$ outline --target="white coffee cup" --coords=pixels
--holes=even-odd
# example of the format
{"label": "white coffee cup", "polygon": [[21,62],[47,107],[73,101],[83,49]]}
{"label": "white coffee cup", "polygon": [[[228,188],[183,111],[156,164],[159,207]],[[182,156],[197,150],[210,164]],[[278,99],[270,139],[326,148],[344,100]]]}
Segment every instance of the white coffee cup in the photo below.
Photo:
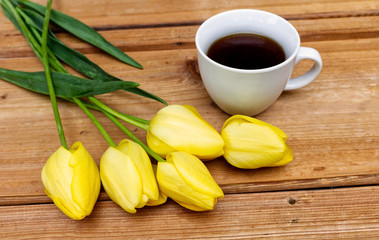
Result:
{"label": "white coffee cup", "polygon": [[[314,80],[320,72],[322,67],[322,61],[319,52],[312,48],[304,47],[300,47],[300,38],[298,33],[294,27],[287,21],[280,16],[264,11],[248,9],[238,9],[220,13],[206,20],[199,28],[196,34],[196,44],[198,59],[200,73],[206,89],[213,101],[224,111],[230,114],[240,114],[252,116],[260,113],[272,105],[284,90],[290,90],[300,88],[305,86]],[[237,33],[251,33],[266,36],[276,41],[284,50],[286,57],[285,61],[277,65],[267,68],[252,70],[237,69],[225,66],[214,61],[207,56],[207,52],[210,46],[217,40],[225,36]],[[292,73],[293,68],[299,61],[304,59],[309,59],[315,61],[312,67],[307,73],[295,78],[290,78]]]}

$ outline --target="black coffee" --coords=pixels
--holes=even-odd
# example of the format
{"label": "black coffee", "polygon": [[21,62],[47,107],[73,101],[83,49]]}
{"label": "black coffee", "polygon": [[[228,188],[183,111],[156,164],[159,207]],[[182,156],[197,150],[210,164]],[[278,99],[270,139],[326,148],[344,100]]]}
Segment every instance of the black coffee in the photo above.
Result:
{"label": "black coffee", "polygon": [[285,61],[285,54],[281,46],[275,41],[267,37],[255,34],[247,33],[237,33],[239,34],[234,34],[223,37],[215,41],[210,47],[207,54],[211,59],[223,65],[234,68],[243,69],[259,69],[271,67],[281,63],[281,62]]}

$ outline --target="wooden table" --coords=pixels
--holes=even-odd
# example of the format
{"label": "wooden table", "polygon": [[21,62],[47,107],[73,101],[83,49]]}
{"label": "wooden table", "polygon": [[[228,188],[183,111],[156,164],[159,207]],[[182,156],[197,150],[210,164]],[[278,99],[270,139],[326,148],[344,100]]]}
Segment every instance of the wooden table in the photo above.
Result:
{"label": "wooden table", "polygon": [[[232,167],[221,158],[205,163],[225,193],[225,198],[218,203],[213,211],[199,213],[186,210],[171,200],[161,206],[143,208],[133,215],[122,210],[102,191],[92,214],[82,221],[74,221],[65,216],[44,193],[40,177],[41,170],[46,160],[60,145],[49,98],[20,88],[0,80],[0,239],[88,238],[103,239],[361,239],[379,239],[379,2],[375,0],[293,0],[289,1],[267,0],[249,0],[229,1],[207,0],[185,1],[114,0],[94,1],[55,0],[52,7],[79,19],[98,30],[103,36],[142,64],[145,70],[139,70],[123,64],[63,32],[58,33],[59,37],[71,47],[78,50],[115,76],[140,83],[143,88],[163,98],[170,104],[192,104],[218,131],[229,116],[216,107],[206,93],[198,71],[194,38],[197,28],[207,18],[222,11],[240,8],[260,9],[278,14],[289,20],[299,31],[303,45],[318,49],[323,59],[323,70],[315,81],[302,89],[284,92],[273,106],[256,117],[279,127],[287,133],[294,155],[294,161],[284,167],[243,170]],[[67,141],[70,145],[77,141],[83,142],[98,164],[101,156],[108,146],[99,132],[81,110],[70,102],[58,101]],[[38,71],[44,69],[24,39],[1,12],[0,17],[0,67],[17,70]],[[147,99],[119,91],[98,97],[117,110],[150,120],[163,105]],[[94,113],[116,142],[127,137],[103,116]],[[303,74],[311,65],[305,60],[296,67],[294,75]],[[145,142],[145,131],[130,127],[138,137]]]}

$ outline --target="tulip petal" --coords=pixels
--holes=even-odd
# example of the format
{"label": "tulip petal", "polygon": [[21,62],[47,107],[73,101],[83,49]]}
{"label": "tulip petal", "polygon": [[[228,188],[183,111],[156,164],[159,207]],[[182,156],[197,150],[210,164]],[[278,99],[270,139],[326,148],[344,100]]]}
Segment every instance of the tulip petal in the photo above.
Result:
{"label": "tulip petal", "polygon": [[283,133],[276,128],[272,128],[272,126],[268,124],[262,124],[261,121],[245,121],[245,118],[238,118],[234,117],[231,122],[230,120],[225,124],[221,134],[225,142],[225,151],[224,158],[232,165],[241,168],[253,169],[273,165],[283,159],[287,148],[285,141],[282,137]]}
{"label": "tulip petal", "polygon": [[87,212],[82,210],[80,206],[73,200],[71,190],[71,185],[74,174],[74,170],[69,166],[69,162],[72,155],[70,151],[61,146],[51,155],[46,163],[43,168],[41,174],[41,178],[44,186],[46,194],[52,199],[57,207],[69,217],[73,219],[78,220],[82,219],[87,216]]}
{"label": "tulip petal", "polygon": [[100,172],[101,180],[103,184],[105,190],[110,198],[119,205],[126,211],[131,213],[135,213],[136,211],[135,207],[139,205],[141,201],[142,197],[142,180],[137,168],[131,159],[126,155],[120,151],[113,147],[109,147],[102,157],[100,164]]}
{"label": "tulip petal", "polygon": [[[204,211],[213,210],[211,209],[205,209],[200,207],[196,205],[183,202],[178,201],[176,200],[177,203],[182,206],[193,211]],[[215,198],[214,201],[213,205],[215,205],[217,202],[217,198]]]}
{"label": "tulip petal", "polygon": [[[70,189],[71,180],[73,175],[73,170],[70,168],[68,163],[71,156],[71,154],[68,150],[61,146],[51,155],[46,163],[43,168],[41,176],[43,182],[46,190],[48,190],[50,194],[55,196],[58,195],[67,196],[71,196]],[[65,176],[64,178],[58,179],[58,176]]]}
{"label": "tulip petal", "polygon": [[279,128],[275,126],[260,120],[255,118],[243,115],[234,115],[225,121],[224,126],[224,127],[228,125],[230,121],[239,121],[240,123],[245,122],[249,122],[255,124],[261,125],[262,126],[266,126],[270,128],[274,131],[285,141],[287,140],[287,135]]}
{"label": "tulip petal", "polygon": [[289,163],[293,160],[293,152],[291,148],[287,146],[283,159],[273,165],[271,165],[272,167],[281,166],[285,165]]}
{"label": "tulip petal", "polygon": [[[138,144],[130,140],[126,139],[122,140],[116,148],[117,149],[130,157],[131,160],[133,161],[137,168],[139,173],[140,173],[143,184],[143,193],[146,197],[143,202],[145,203],[150,200],[153,201],[158,200],[159,196],[159,192],[158,187],[156,180],[151,162],[149,157],[143,148]],[[142,206],[143,207],[144,203]]]}
{"label": "tulip petal", "polygon": [[215,202],[215,198],[200,192],[198,192],[189,186],[182,178],[178,173],[175,167],[172,163],[164,162],[158,162],[157,178],[160,190],[167,196],[171,198],[175,201],[183,203],[192,203],[189,205],[197,205],[198,209],[205,210],[213,210]]}
{"label": "tulip petal", "polygon": [[199,192],[210,195],[215,198],[222,198],[224,195],[221,189],[215,181],[206,167],[203,162],[194,156],[186,152],[173,152],[167,156],[167,162],[173,163],[179,173],[184,181],[194,189]]}
{"label": "tulip petal", "polygon": [[73,176],[71,185],[71,189],[73,200],[85,211],[86,215],[90,214],[97,200],[100,190],[100,178],[99,171],[96,165],[91,156],[80,142],[75,142],[69,151],[72,153],[69,163],[73,170]]}
{"label": "tulip petal", "polygon": [[[167,144],[159,138],[152,133],[154,132],[150,130],[151,128],[150,126],[149,129],[147,133],[146,138],[149,148],[153,150],[156,153],[163,158],[166,158],[166,155],[171,152],[176,151],[175,149]],[[169,137],[171,136],[167,136],[167,138]]]}
{"label": "tulip petal", "polygon": [[152,150],[164,157],[172,151],[186,151],[198,157],[203,160],[213,159],[223,154],[223,149],[224,143],[220,135],[210,124],[206,122],[194,108],[190,106],[170,105],[159,111],[151,121],[147,135],[147,143]]}
{"label": "tulip petal", "polygon": [[145,204],[148,206],[157,206],[163,204],[167,201],[167,196],[161,192],[160,191],[159,196],[157,200],[150,200]]}
{"label": "tulip petal", "polygon": [[77,215],[80,210],[78,206],[73,202],[71,195],[71,191],[70,187],[73,174],[72,168],[70,168],[68,163],[71,156],[71,153],[62,146],[56,150],[49,158],[42,170],[41,177],[44,186],[46,194],[53,200],[56,206],[68,216],[73,219],[81,219],[85,217],[84,213]]}

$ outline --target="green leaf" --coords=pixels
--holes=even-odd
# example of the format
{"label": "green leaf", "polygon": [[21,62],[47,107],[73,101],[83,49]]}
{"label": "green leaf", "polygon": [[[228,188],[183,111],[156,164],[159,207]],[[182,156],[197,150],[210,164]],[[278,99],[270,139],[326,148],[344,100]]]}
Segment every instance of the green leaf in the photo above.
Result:
{"label": "green leaf", "polygon": [[132,88],[125,90],[127,91],[144,97],[159,101],[160,102],[167,106],[168,104],[167,105],[166,101],[159,97],[155,95],[140,88],[136,87],[137,88]]}
{"label": "green leaf", "polygon": [[[54,53],[58,58],[78,71],[88,77],[96,81],[106,82],[111,81],[124,81],[106,72],[100,67],[96,64],[89,60],[86,56],[79,52],[75,50],[70,48],[58,39],[54,37],[50,37],[48,41],[48,46]],[[130,88],[124,90],[144,97],[145,97],[161,102],[166,105],[168,104],[162,99],[157,96],[142,89],[135,87],[137,88]]]}
{"label": "green leaf", "polygon": [[[56,56],[61,60],[75,69],[86,76],[95,80],[104,82],[107,81],[122,81],[122,80],[106,72],[100,67],[94,63],[81,53],[75,50],[70,48],[62,42],[51,32],[48,41],[48,45],[49,49],[53,51]],[[33,11],[24,9],[24,13],[30,18],[27,20],[28,24],[34,27],[40,31],[42,30],[43,22],[43,17]],[[157,96],[151,93],[139,88],[131,88],[124,90],[138,95],[155,100],[167,105],[165,101]]]}
{"label": "green leaf", "polygon": [[[52,78],[56,93],[56,96],[64,98],[70,98],[77,97],[75,98],[85,97],[103,94],[119,90],[125,90],[129,88],[133,88],[138,86],[138,84],[134,82],[122,81],[98,82],[88,79],[81,78],[67,73],[52,72]],[[14,84],[32,91],[48,95],[49,91],[47,86],[45,72],[27,72],[17,71],[0,68],[0,78]]]}
{"label": "green leaf", "polygon": [[[53,22],[67,31],[81,39],[99,48],[123,62],[128,64],[137,68],[142,68],[142,66],[137,62],[109,42],[100,35],[97,31],[80,21],[74,18],[56,10],[52,10],[50,18],[52,22]],[[22,0],[17,1],[23,6],[34,10],[38,12],[43,15],[45,12],[45,7],[41,5],[37,4],[33,2]]]}

